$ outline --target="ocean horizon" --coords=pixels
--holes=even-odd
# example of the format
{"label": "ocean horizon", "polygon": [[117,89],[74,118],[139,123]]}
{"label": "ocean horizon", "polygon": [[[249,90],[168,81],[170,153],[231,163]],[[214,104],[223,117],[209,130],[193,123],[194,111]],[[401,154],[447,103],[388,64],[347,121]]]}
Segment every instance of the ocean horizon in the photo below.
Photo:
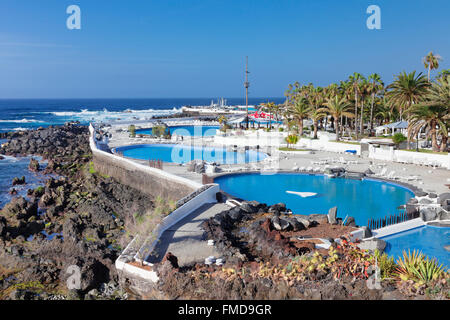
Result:
{"label": "ocean horizon", "polygon": [[[93,120],[98,121],[130,120],[144,120],[154,116],[169,115],[177,112],[183,106],[210,105],[212,100],[217,104],[218,98],[84,98],[80,99],[72,98],[60,99],[50,98],[46,99],[42,98],[36,99],[0,99],[0,132],[26,130],[53,125],[61,125],[69,121],[78,121],[83,124],[86,124]],[[272,98],[249,98],[249,105],[256,105],[269,101],[280,103],[284,102],[284,98],[280,97],[274,97]],[[225,98],[228,105],[245,105],[245,98]]]}

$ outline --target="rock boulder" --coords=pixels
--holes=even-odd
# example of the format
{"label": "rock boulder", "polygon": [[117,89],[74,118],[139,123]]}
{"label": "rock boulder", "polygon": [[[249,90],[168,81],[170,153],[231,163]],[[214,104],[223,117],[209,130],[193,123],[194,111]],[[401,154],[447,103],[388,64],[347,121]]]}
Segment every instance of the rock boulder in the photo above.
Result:
{"label": "rock boulder", "polygon": [[330,209],[327,216],[328,222],[330,224],[337,224],[337,207],[334,207]]}
{"label": "rock boulder", "polygon": [[378,251],[383,252],[386,246],[386,242],[380,239],[373,239],[371,240],[363,241],[357,245],[360,249],[364,250],[368,250],[372,252],[373,252],[376,250],[380,250]]}
{"label": "rock boulder", "polygon": [[420,218],[424,221],[429,221],[436,220],[437,218],[437,212],[434,210],[428,208],[424,208],[420,210]]}

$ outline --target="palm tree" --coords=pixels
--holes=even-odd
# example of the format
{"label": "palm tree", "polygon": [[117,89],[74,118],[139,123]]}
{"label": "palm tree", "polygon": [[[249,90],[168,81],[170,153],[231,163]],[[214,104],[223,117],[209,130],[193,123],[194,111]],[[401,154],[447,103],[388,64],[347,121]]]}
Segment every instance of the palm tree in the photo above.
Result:
{"label": "palm tree", "polygon": [[443,59],[437,54],[435,55],[431,52],[429,52],[428,55],[427,55],[422,59],[425,67],[428,71],[428,79],[429,83],[430,81],[431,70],[440,68],[439,67],[439,61]]}
{"label": "palm tree", "polygon": [[442,78],[448,76],[450,76],[450,69],[445,69],[440,72],[439,73],[438,78]]}
{"label": "palm tree", "polygon": [[276,122],[277,120],[277,127],[279,128],[280,125],[279,122],[280,119],[279,118],[284,106],[283,104],[276,104],[273,109],[274,114],[275,118]]}
{"label": "palm tree", "polygon": [[268,128],[271,128],[271,124],[272,112],[274,112],[276,107],[276,104],[273,102],[269,102],[265,104],[263,104],[263,110],[268,113],[269,113],[269,117]]}
{"label": "palm tree", "polygon": [[377,119],[381,119],[380,125],[381,124],[387,124],[394,121],[394,120],[398,119],[398,116],[397,109],[393,108],[390,107],[387,99],[386,96],[383,96],[379,98],[376,98],[374,109],[375,109],[375,118]]}
{"label": "palm tree", "polygon": [[[353,94],[354,94],[352,83],[349,81],[340,81],[340,83],[338,87],[338,91],[341,95],[345,97],[348,102],[351,102],[353,98]],[[349,118],[345,117],[346,121],[345,124],[348,125],[348,119]]]}
{"label": "palm tree", "polygon": [[359,86],[359,90],[361,97],[361,106],[360,125],[360,131],[361,135],[364,135],[364,108],[365,100],[366,96],[370,95],[370,82],[369,82],[364,78],[363,78]]}
{"label": "palm tree", "polygon": [[354,92],[355,106],[355,112],[354,116],[355,120],[355,133],[357,137],[358,135],[358,105],[359,85],[360,81],[364,78],[360,73],[355,72],[353,75],[349,76],[349,81],[352,85],[352,86]]}
{"label": "palm tree", "polygon": [[318,125],[319,121],[325,117],[326,117],[326,113],[319,110],[324,106],[325,102],[325,97],[327,93],[325,89],[318,87],[312,91],[309,101],[312,106],[309,113],[309,116],[313,122],[314,131],[314,135],[313,138],[317,140]]}
{"label": "palm tree", "polygon": [[450,75],[448,75],[438,79],[429,89],[426,98],[429,104],[433,104],[448,108],[447,109],[447,114],[450,113]]}
{"label": "palm tree", "polygon": [[298,127],[299,135],[302,136],[303,134],[303,120],[307,118],[309,113],[310,113],[311,108],[306,98],[302,96],[297,96],[294,101],[294,104],[290,106],[289,111],[289,112],[294,119],[298,123]]}
{"label": "palm tree", "polygon": [[340,134],[340,127],[339,125],[341,116],[346,116],[350,118],[354,116],[350,110],[351,106],[345,97],[341,97],[337,95],[336,96],[328,99],[325,107],[320,109],[321,112],[326,112],[331,115],[334,119],[334,125],[336,133],[336,141],[339,141],[340,137],[339,132]]}
{"label": "palm tree", "polygon": [[313,138],[316,139],[317,139],[318,126],[318,122],[322,119],[326,117],[327,115],[325,112],[321,111],[321,108],[316,107],[312,107],[309,113],[309,116],[313,122],[314,131],[314,135]]}
{"label": "palm tree", "polygon": [[429,133],[431,137],[432,143],[432,147],[433,151],[440,151],[440,147],[437,142],[437,127],[443,128],[447,129],[443,119],[444,114],[447,113],[446,108],[438,105],[431,105],[427,103],[414,105],[410,110],[410,116],[411,136],[414,136],[414,134],[424,127],[429,129]]}
{"label": "palm tree", "polygon": [[[425,127],[429,128],[432,141],[432,147],[434,151],[445,151],[447,146],[448,136],[448,125],[449,127],[448,117],[450,110],[450,76],[446,76],[438,79],[432,85],[429,89],[427,94],[423,101],[417,105],[413,106],[410,111],[412,119],[416,125],[423,123],[423,125],[419,128]],[[437,142],[437,134],[440,133],[442,140],[440,147]]]}
{"label": "palm tree", "polygon": [[[405,72],[400,73],[396,78],[394,82],[390,84],[387,88],[389,90],[387,94],[390,103],[392,107],[398,107],[400,114],[400,119],[403,120],[403,113],[404,111],[408,112],[412,105],[421,101],[427,92],[429,85],[429,83],[424,75],[420,73],[416,76],[415,71],[408,74]],[[408,127],[408,144],[407,148],[410,149],[410,127]]]}
{"label": "palm tree", "polygon": [[375,96],[383,89],[384,85],[379,74],[375,73],[369,75],[368,80],[370,81],[369,92],[372,96],[371,106],[370,115],[370,131],[374,130],[373,129],[373,113],[375,100]]}

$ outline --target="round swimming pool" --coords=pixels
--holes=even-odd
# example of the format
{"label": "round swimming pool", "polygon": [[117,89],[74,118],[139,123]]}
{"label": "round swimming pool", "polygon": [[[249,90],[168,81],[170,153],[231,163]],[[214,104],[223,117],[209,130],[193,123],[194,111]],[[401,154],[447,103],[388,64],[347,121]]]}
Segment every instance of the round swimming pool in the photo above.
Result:
{"label": "round swimming pool", "polygon": [[216,178],[214,182],[219,184],[222,190],[233,196],[247,200],[254,200],[271,205],[282,202],[296,214],[326,214],[330,208],[338,206],[338,216],[344,219],[347,215],[354,217],[358,225],[365,226],[370,218],[380,218],[400,211],[396,208],[406,203],[410,198],[414,197],[414,193],[408,189],[394,184],[369,179],[361,180],[338,178],[332,178],[322,175],[313,175],[294,173],[261,174],[256,173],[252,174],[243,174],[229,175]]}
{"label": "round swimming pool", "polygon": [[[181,136],[193,136],[197,137],[204,136],[204,137],[211,136],[215,136],[217,130],[221,128],[218,126],[171,126],[166,129],[166,134],[170,130],[170,134],[175,134]],[[148,129],[142,129],[136,130],[136,134],[152,135],[152,128]]]}
{"label": "round swimming pool", "polygon": [[174,144],[144,144],[140,145],[134,145],[115,148],[115,153],[121,153],[126,157],[143,160],[162,160],[163,162],[180,163],[186,163],[192,160],[203,160],[209,162],[214,162],[224,164],[240,164],[260,161],[266,158],[268,154],[252,150],[248,150],[240,152],[236,151],[232,151],[219,147],[205,147]]}

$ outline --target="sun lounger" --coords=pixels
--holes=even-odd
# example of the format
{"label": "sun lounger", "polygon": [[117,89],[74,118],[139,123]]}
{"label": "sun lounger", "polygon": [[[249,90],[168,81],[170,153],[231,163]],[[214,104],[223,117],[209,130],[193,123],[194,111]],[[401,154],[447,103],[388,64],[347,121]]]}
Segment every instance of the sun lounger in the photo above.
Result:
{"label": "sun lounger", "polygon": [[385,176],[387,172],[387,168],[386,167],[382,169],[381,172],[375,174],[373,175],[377,177],[381,177]]}
{"label": "sun lounger", "polygon": [[347,160],[346,162],[345,159],[342,157],[340,157],[338,163],[345,164],[347,164]]}
{"label": "sun lounger", "polygon": [[395,175],[395,171],[391,171],[389,174],[384,177],[385,178],[391,180],[395,180],[400,179],[396,176]]}

